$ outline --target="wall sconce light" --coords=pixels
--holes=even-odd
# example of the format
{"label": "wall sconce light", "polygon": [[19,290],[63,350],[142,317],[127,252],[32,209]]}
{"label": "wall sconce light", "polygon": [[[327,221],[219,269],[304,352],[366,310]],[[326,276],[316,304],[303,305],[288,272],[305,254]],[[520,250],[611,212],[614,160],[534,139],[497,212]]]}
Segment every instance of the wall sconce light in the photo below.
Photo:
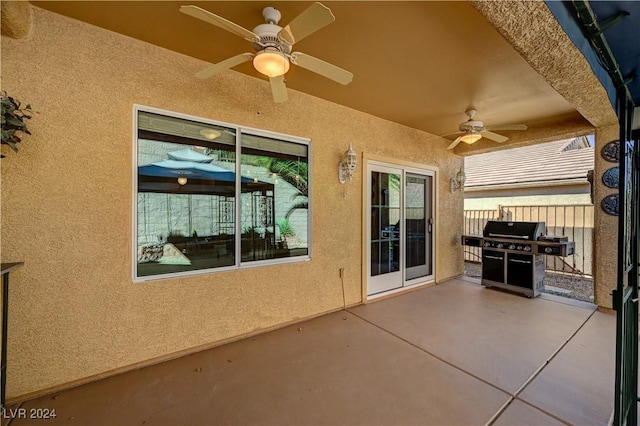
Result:
{"label": "wall sconce light", "polygon": [[456,173],[455,177],[452,177],[450,181],[451,188],[451,192],[453,193],[463,188],[466,180],[466,175],[462,166],[459,171]]}
{"label": "wall sconce light", "polygon": [[184,186],[187,182],[187,178],[183,176],[180,177],[179,176],[177,180],[179,184],[179,185]]}
{"label": "wall sconce light", "polygon": [[353,148],[350,142],[349,148],[344,154],[342,161],[339,164],[339,180],[341,184],[345,184],[347,180],[351,181],[357,164],[357,155]]}

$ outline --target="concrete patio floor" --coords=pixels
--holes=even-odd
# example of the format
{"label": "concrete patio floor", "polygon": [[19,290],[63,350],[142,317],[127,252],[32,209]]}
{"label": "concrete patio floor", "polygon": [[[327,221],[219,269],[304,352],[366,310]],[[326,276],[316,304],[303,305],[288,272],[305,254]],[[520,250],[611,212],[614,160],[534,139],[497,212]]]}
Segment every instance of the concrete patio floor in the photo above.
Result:
{"label": "concrete patio floor", "polygon": [[485,425],[605,425],[609,419],[613,406],[615,335],[615,315],[597,311],[593,305],[547,295],[532,299],[480,286],[476,279],[458,279],[324,316],[236,342],[29,401],[7,409],[55,409],[57,417],[51,420],[3,419],[3,424],[17,426],[32,424],[123,425],[321,425]]}

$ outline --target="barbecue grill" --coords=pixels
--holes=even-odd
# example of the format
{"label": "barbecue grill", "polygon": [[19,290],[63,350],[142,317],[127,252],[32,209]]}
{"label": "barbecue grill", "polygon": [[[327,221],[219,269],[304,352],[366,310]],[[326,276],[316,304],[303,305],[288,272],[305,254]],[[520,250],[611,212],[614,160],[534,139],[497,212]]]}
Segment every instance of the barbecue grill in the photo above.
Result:
{"label": "barbecue grill", "polygon": [[481,283],[486,287],[497,287],[517,292],[529,297],[534,297],[541,293],[544,284],[545,270],[545,260],[547,255],[565,257],[573,254],[575,250],[575,244],[563,236],[545,236],[545,222],[488,221],[481,235],[462,235],[462,245],[477,247],[482,247],[482,272]]}

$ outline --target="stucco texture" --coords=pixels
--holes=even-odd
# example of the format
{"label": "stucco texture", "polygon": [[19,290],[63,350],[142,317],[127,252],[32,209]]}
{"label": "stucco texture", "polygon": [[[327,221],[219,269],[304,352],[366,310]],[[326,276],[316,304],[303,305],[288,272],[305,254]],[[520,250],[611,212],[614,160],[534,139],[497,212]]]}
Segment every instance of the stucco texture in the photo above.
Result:
{"label": "stucco texture", "polygon": [[601,154],[602,148],[609,142],[619,139],[619,125],[611,125],[597,129],[596,134],[594,179],[594,213],[594,260],[594,299],[595,303],[602,307],[609,308],[613,307],[611,292],[616,288],[617,282],[618,225],[618,216],[609,215],[602,210],[601,203],[606,196],[618,192],[618,190],[606,187],[602,182],[602,175],[610,168],[619,164],[606,161]]}
{"label": "stucco texture", "polygon": [[[563,30],[545,3],[541,1],[508,1],[510,2],[473,0],[472,4],[489,21],[526,61],[594,127],[599,127],[616,123],[617,118],[606,93],[584,57]],[[584,135],[577,126],[575,135]],[[590,90],[583,90],[586,86]]]}
{"label": "stucco texture", "polygon": [[[11,275],[7,397],[11,400],[136,365],[341,308],[344,302],[339,268],[345,267],[346,305],[362,302],[362,163],[345,197],[337,178],[337,164],[351,141],[362,162],[363,152],[439,167],[438,227],[436,280],[461,275],[463,267],[459,239],[462,229],[462,194],[448,192],[449,179],[462,164],[462,158],[449,152],[430,135],[300,93],[289,90],[289,102],[274,104],[268,82],[230,71],[203,82],[193,77],[206,63],[38,9],[34,7],[32,33],[24,40],[2,37],[2,88],[23,101],[28,101],[38,113],[29,125],[34,136],[25,138],[17,155],[2,147],[7,157],[2,160],[2,262],[24,260],[25,266]],[[312,261],[134,284],[132,278],[133,104],[138,104],[312,139]]]}
{"label": "stucco texture", "polygon": [[27,0],[21,0],[17,1],[5,1],[0,4],[1,13],[0,14],[0,29],[2,34],[12,38],[19,39],[28,37],[32,24],[32,8],[30,4]]}

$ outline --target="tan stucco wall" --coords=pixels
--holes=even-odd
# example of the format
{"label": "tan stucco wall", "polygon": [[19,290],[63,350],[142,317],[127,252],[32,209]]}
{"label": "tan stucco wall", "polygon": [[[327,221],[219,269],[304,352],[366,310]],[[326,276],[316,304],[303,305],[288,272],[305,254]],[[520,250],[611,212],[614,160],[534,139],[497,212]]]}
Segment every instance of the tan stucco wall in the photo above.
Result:
{"label": "tan stucco wall", "polygon": [[612,308],[612,301],[611,292],[616,286],[617,279],[618,227],[618,216],[613,216],[606,213],[600,207],[603,198],[610,194],[616,193],[617,189],[608,188],[602,182],[602,176],[607,169],[618,164],[605,161],[600,154],[602,147],[611,141],[619,139],[619,125],[602,126],[596,130],[596,135],[594,179],[595,188],[594,197],[594,260],[594,302],[602,307]]}
{"label": "tan stucco wall", "polygon": [[4,1],[0,3],[0,31],[2,35],[18,39],[28,37],[32,26],[32,8],[30,3],[26,0],[20,0],[18,1]]}
{"label": "tan stucco wall", "polygon": [[[463,160],[447,151],[444,144],[432,144],[433,136],[290,90],[287,104],[273,104],[268,82],[230,71],[203,82],[193,76],[207,64],[196,60],[35,8],[32,34],[24,41],[2,37],[2,87],[40,112],[29,124],[34,135],[25,139],[17,155],[2,147],[7,157],[2,162],[2,261],[25,260],[25,266],[11,275],[8,383],[7,394],[10,399],[193,348],[205,347],[227,339],[343,307],[339,268],[345,267],[346,305],[361,303],[362,163],[345,197],[337,178],[337,163],[351,141],[361,160],[363,152],[422,163],[439,168],[439,216],[437,280],[462,274],[459,236],[462,232],[462,195],[449,193],[449,179],[461,165]],[[307,262],[137,284],[132,284],[132,107],[134,103],[312,139],[312,193],[313,259]]]}

